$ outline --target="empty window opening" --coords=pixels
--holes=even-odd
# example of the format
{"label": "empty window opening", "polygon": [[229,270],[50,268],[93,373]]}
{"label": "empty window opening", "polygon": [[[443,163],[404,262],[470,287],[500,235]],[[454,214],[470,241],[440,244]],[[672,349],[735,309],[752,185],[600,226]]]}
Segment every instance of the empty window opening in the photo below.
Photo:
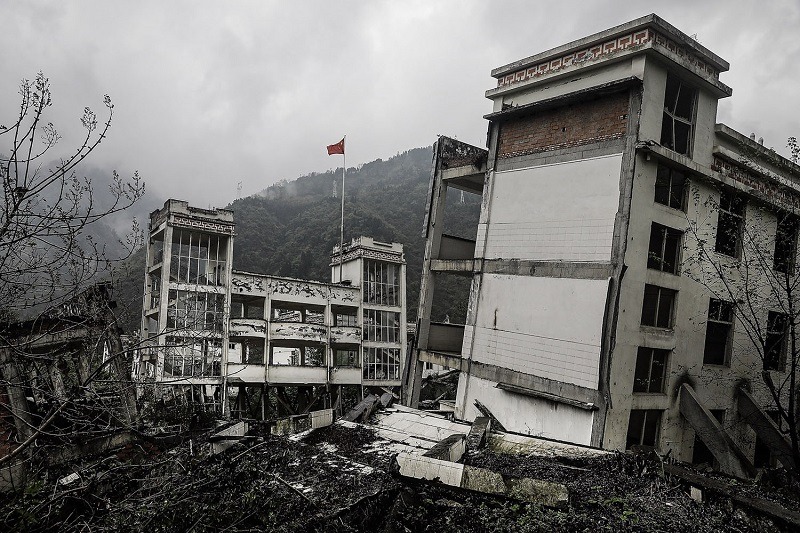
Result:
{"label": "empty window opening", "polygon": [[364,340],[369,341],[395,343],[400,342],[400,313],[370,309],[364,309],[364,317],[363,336]]}
{"label": "empty window opening", "polygon": [[656,447],[662,414],[662,410],[631,410],[630,415],[626,443],[626,450],[636,445],[641,446]]}
{"label": "empty window opening", "polygon": [[363,347],[364,358],[363,371],[363,379],[368,380],[390,380],[395,381],[400,379],[400,350],[397,348],[383,348]]}
{"label": "empty window opening", "polygon": [[642,311],[641,324],[645,326],[651,326],[663,328],[671,328],[673,323],[674,305],[677,291],[649,284],[645,286],[643,305]]}
{"label": "empty window opening", "polygon": [[231,318],[256,319],[264,319],[265,298],[261,297],[250,297],[238,295],[231,295]]}
{"label": "empty window opening", "polygon": [[400,265],[369,260],[365,260],[363,264],[364,265],[363,278],[364,303],[393,306],[399,306],[401,299],[399,275],[400,273]]}
{"label": "empty window opening", "polygon": [[687,190],[688,181],[685,175],[681,172],[659,163],[657,170],[654,201],[672,208],[685,211],[686,207]]}
{"label": "empty window opening", "polygon": [[797,250],[798,218],[788,213],[778,217],[775,240],[774,263],[774,268],[777,272],[788,273],[792,271],[794,267]]}
{"label": "empty window opening", "polygon": [[334,366],[341,367],[355,367],[359,366],[358,350],[356,347],[351,349],[334,349]]}
{"label": "empty window opening", "polygon": [[680,247],[683,234],[681,231],[661,225],[656,223],[652,223],[651,230],[647,266],[648,268],[662,271],[674,274],[677,274],[680,251]]}
{"label": "empty window opening", "polygon": [[349,308],[343,307],[341,308],[332,308],[334,319],[334,325],[342,327],[358,327],[358,308]]}
{"label": "empty window opening", "polygon": [[764,355],[763,370],[783,370],[785,366],[785,360],[787,344],[788,315],[782,313],[770,311],[768,314],[767,327],[764,349]]}
{"label": "empty window opening", "polygon": [[703,363],[713,365],[726,365],[730,349],[733,326],[734,312],[734,308],[733,303],[711,298],[710,298],[704,353]]}
{"label": "empty window opening", "polygon": [[677,78],[668,74],[666,85],[662,126],[661,139],[662,145],[683,155],[690,155],[693,130],[697,90],[687,85]]}
{"label": "empty window opening", "polygon": [[722,191],[720,196],[715,251],[719,253],[733,257],[738,257],[740,248],[741,236],[744,218],[746,202],[744,198],[729,191]]}
{"label": "empty window opening", "polygon": [[634,378],[633,393],[663,393],[664,389],[665,372],[669,350],[640,347],[638,351]]}

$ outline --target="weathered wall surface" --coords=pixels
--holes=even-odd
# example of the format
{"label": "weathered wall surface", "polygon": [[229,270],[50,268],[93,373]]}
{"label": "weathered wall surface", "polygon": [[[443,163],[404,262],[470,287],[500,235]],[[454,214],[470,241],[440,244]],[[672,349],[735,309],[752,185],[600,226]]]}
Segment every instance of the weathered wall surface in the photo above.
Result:
{"label": "weathered wall surface", "polygon": [[[495,173],[491,209],[486,232],[478,230],[479,239],[486,233],[485,258],[580,261],[610,261],[615,217],[618,207],[621,154],[590,159]],[[482,250],[482,242],[477,242],[476,250]]]}
{"label": "weathered wall surface", "polygon": [[[591,388],[597,388],[602,328],[608,281],[604,280],[549,278],[484,274],[480,304],[477,313],[472,354],[474,360],[493,364],[514,370]],[[469,346],[465,346],[462,353],[468,353]],[[469,336],[465,336],[465,342],[470,342]]]}
{"label": "weathered wall surface", "polygon": [[494,382],[462,374],[459,383],[457,405],[465,405],[464,413],[457,413],[469,421],[482,414],[473,406],[476,399],[489,408],[494,416],[509,430],[530,435],[556,439],[586,445],[590,445],[593,416],[593,412],[576,408],[566,405],[527,396],[507,392],[496,388]]}
{"label": "weathered wall surface", "polygon": [[577,146],[609,140],[623,138],[627,125],[629,97],[627,92],[620,92],[594,100],[579,102],[558,108],[541,111],[534,115],[523,117],[503,123],[500,129],[498,144],[498,158],[505,158],[556,149]]}

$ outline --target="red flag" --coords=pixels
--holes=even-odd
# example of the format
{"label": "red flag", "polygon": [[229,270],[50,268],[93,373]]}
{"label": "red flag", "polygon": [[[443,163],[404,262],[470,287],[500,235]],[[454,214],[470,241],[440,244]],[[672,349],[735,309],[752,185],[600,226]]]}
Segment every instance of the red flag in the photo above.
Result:
{"label": "red flag", "polygon": [[344,150],[345,140],[344,138],[339,142],[335,144],[329,145],[328,144],[327,149],[328,155],[339,154],[344,154]]}

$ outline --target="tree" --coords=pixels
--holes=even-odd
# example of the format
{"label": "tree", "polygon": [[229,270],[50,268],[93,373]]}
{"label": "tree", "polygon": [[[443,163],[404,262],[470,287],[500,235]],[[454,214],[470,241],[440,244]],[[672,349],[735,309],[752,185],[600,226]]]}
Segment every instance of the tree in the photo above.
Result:
{"label": "tree", "polygon": [[[47,121],[47,112],[53,104],[49,80],[40,72],[33,82],[23,79],[19,91],[21,101],[16,121],[0,126],[0,175],[3,197],[0,207],[0,315],[0,366],[8,400],[6,407],[17,427],[17,440],[24,443],[11,453],[17,453],[60,415],[64,415],[76,394],[85,397],[92,383],[114,367],[118,381],[129,371],[122,362],[125,353],[119,341],[119,332],[108,304],[109,296],[105,287],[95,285],[101,276],[109,274],[111,267],[131,253],[139,243],[140,233],[134,223],[130,234],[115,242],[102,237],[111,218],[134,204],[144,193],[144,184],[136,173],[130,180],[124,180],[114,171],[105,191],[77,173],[78,166],[99,146],[110,130],[114,107],[109,96],[103,98],[108,117],[103,121],[87,106],[80,119],[85,133],[76,147],[59,156],[54,153],[61,138],[53,123]],[[78,335],[83,335],[78,349],[65,352]],[[45,413],[28,403],[29,393],[37,404],[48,406]],[[69,340],[61,344],[49,341],[56,336]],[[71,378],[73,387],[64,385]]]}
{"label": "tree", "polygon": [[[794,469],[800,468],[800,299],[800,267],[797,263],[797,241],[800,230],[800,194],[787,183],[800,179],[800,167],[796,166],[800,153],[796,138],[789,138],[791,161],[780,158],[771,150],[742,145],[740,160],[729,169],[740,184],[749,184],[748,196],[736,189],[720,187],[714,192],[704,186],[693,185],[690,190],[695,216],[687,216],[687,240],[684,247],[683,272],[706,290],[710,297],[709,313],[705,322],[707,329],[705,354],[730,350],[730,334],[736,324],[735,347],[733,358],[739,367],[739,386],[768,402],[770,414],[788,442]],[[714,347],[711,333],[713,327],[727,332]],[[775,184],[784,178],[784,184]]]}

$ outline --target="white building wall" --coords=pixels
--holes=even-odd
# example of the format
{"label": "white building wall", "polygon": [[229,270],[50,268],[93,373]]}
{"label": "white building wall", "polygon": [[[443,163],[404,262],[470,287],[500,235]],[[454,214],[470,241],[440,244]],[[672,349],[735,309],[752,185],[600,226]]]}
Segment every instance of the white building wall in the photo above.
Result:
{"label": "white building wall", "polygon": [[482,237],[486,235],[484,258],[511,258],[529,260],[610,261],[614,224],[619,202],[619,184],[622,154],[614,154],[609,156],[500,172],[495,173],[488,224],[481,224],[485,228],[479,228],[476,250],[479,255],[483,249]]}
{"label": "white building wall", "polygon": [[572,442],[577,444],[590,445],[593,420],[593,412],[558,403],[513,393],[496,388],[494,382],[462,374],[459,383],[459,393],[461,397],[457,398],[457,404],[466,406],[464,413],[457,414],[469,421],[481,415],[474,405],[476,399],[491,408],[494,415],[504,426],[507,430],[537,436]]}
{"label": "white building wall", "polygon": [[[602,329],[608,282],[604,280],[532,277],[484,274],[474,333],[472,359],[526,373],[596,389],[599,377],[599,364]],[[466,335],[462,353],[468,353],[470,338]]]}

